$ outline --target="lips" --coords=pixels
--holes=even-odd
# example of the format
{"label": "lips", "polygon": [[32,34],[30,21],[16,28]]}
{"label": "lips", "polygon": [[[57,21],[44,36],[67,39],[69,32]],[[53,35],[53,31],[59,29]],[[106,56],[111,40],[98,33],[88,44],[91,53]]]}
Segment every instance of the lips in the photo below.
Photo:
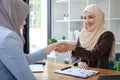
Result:
{"label": "lips", "polygon": [[89,23],[84,25],[88,28],[92,26],[92,23]]}

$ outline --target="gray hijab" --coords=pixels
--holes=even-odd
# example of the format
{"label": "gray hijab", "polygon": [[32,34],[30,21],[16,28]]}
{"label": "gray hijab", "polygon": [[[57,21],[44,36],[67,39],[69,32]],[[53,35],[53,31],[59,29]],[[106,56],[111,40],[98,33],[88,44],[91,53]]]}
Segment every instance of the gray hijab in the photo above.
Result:
{"label": "gray hijab", "polygon": [[6,27],[7,28],[17,33],[20,37],[24,44],[24,39],[21,33],[20,29],[20,25],[23,23],[27,16],[29,12],[29,5],[24,2],[21,0],[0,0],[0,26]]}

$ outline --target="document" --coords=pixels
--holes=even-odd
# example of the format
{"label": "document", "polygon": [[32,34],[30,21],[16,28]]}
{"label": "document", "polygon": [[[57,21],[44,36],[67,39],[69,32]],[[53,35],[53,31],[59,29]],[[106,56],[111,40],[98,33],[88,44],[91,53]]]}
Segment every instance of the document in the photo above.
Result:
{"label": "document", "polygon": [[99,73],[99,71],[89,70],[82,69],[78,68],[72,68],[68,67],[70,68],[65,68],[57,70],[55,70],[55,73],[63,74],[67,75],[74,76],[82,78],[87,78],[91,76],[95,75]]}
{"label": "document", "polygon": [[43,65],[41,64],[33,64],[29,66],[32,72],[43,72],[44,70]]}

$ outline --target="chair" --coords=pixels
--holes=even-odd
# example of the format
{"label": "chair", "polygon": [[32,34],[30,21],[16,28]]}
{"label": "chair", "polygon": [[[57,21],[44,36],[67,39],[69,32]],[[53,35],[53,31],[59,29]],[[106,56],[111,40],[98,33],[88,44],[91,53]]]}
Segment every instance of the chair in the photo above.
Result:
{"label": "chair", "polygon": [[[115,70],[114,67],[114,62],[110,61],[108,61],[108,65],[109,69],[114,70]],[[119,60],[120,57],[120,53],[116,53],[115,56],[115,60]]]}
{"label": "chair", "polygon": [[120,56],[120,53],[116,53],[115,59],[118,60],[119,60]]}

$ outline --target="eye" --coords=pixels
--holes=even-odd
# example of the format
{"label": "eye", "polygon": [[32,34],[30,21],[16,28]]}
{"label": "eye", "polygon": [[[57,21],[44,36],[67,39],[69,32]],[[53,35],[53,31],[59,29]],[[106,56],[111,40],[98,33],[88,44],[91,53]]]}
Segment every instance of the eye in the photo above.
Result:
{"label": "eye", "polygon": [[88,18],[90,19],[92,19],[96,16],[92,15],[89,15]]}
{"label": "eye", "polygon": [[84,19],[86,19],[85,15],[83,18]]}
{"label": "eye", "polygon": [[89,16],[90,19],[95,18],[93,16]]}

